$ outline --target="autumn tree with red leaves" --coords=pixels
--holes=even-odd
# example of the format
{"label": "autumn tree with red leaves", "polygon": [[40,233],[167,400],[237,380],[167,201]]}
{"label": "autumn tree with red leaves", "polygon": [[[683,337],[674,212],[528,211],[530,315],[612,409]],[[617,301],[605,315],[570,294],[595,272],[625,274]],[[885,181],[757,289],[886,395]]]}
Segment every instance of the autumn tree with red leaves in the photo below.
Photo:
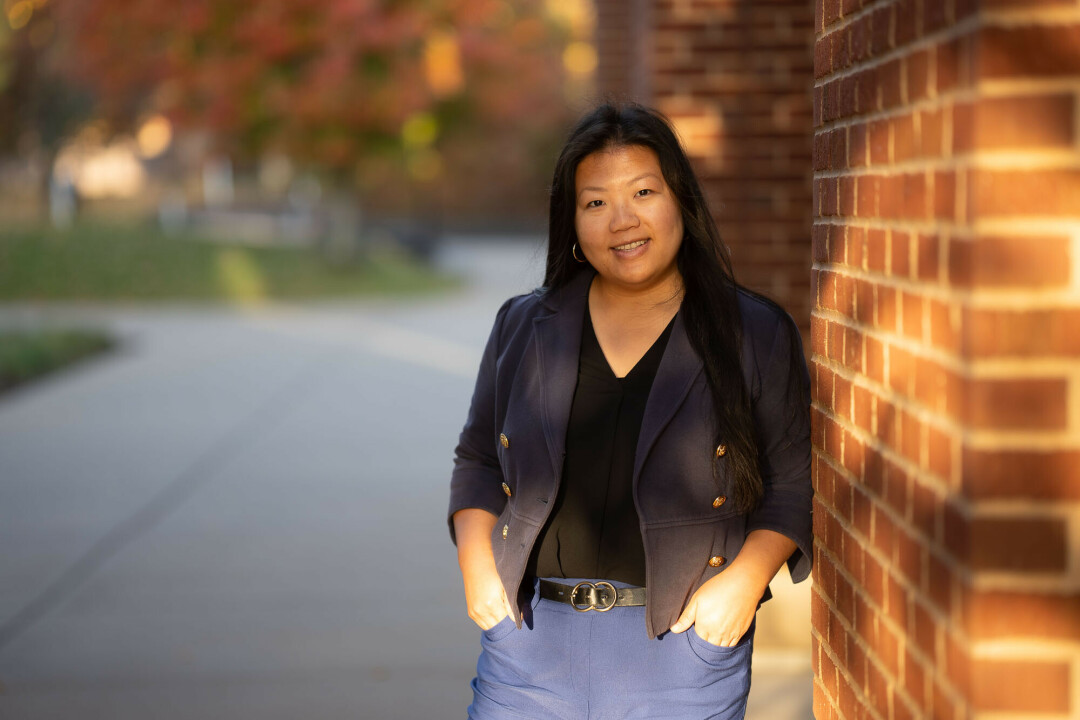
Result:
{"label": "autumn tree with red leaves", "polygon": [[[70,75],[95,93],[101,115],[119,129],[151,113],[165,113],[178,127],[208,129],[223,150],[242,163],[268,151],[280,152],[342,184],[358,186],[371,201],[394,204],[396,182],[428,183],[440,186],[447,204],[483,211],[516,180],[541,193],[551,158],[545,157],[566,122],[561,55],[568,33],[548,16],[541,0],[158,0],[54,0],[53,10],[66,44]],[[504,175],[513,166],[518,178]]]}

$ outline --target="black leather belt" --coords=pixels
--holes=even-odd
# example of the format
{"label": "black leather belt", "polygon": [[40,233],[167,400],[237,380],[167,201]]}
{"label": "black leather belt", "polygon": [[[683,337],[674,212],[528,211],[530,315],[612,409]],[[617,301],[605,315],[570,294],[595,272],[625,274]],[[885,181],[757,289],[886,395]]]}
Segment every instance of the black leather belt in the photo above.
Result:
{"label": "black leather belt", "polygon": [[570,604],[576,611],[583,612],[593,610],[605,612],[616,606],[644,606],[646,602],[646,587],[617,588],[607,581],[580,582],[575,585],[569,585],[542,579],[539,582],[540,598]]}

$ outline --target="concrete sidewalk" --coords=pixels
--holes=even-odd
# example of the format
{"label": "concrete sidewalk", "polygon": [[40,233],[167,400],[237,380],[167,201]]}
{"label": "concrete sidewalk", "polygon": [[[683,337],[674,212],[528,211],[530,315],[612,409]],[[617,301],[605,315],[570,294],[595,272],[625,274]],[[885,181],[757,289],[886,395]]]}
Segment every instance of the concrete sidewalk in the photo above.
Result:
{"label": "concrete sidewalk", "polygon": [[[507,295],[534,286],[544,266],[538,243],[457,242],[444,247],[442,262],[469,273],[469,288],[448,298],[266,306],[250,309],[0,305],[0,325],[103,325],[122,339],[119,350],[0,397],[0,650],[0,718],[382,718],[463,717],[477,650],[476,630],[465,617],[454,555],[445,530],[446,486],[453,446],[467,407],[476,368],[495,310]],[[763,618],[750,717],[805,720],[811,714],[808,652],[768,640]]]}

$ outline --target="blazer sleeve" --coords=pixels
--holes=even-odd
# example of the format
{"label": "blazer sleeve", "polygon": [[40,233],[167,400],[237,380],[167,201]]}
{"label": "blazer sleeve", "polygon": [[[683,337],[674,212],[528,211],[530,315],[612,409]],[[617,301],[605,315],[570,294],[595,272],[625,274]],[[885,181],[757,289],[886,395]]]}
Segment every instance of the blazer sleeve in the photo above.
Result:
{"label": "blazer sleeve", "polygon": [[764,491],[760,505],[748,518],[747,533],[757,529],[769,529],[787,536],[796,543],[797,550],[786,560],[793,582],[803,581],[810,574],[812,559],[812,501],[810,415],[810,381],[799,333],[793,321],[783,313],[779,319],[768,358],[760,374],[760,393],[754,403],[753,412],[758,435],[760,462]]}
{"label": "blazer sleeve", "polygon": [[454,467],[451,478],[449,507],[447,519],[451,540],[456,544],[453,516],[458,510],[469,508],[484,509],[496,515],[502,514],[507,500],[502,488],[503,477],[496,449],[496,387],[498,360],[500,352],[502,329],[512,298],[500,308],[483,354],[468,415],[455,450]]}

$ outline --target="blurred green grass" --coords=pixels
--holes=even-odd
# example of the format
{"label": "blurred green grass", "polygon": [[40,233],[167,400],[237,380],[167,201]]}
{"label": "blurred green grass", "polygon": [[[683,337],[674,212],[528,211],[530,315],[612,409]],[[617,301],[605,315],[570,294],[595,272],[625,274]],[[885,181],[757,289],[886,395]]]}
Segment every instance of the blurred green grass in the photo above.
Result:
{"label": "blurred green grass", "polygon": [[252,303],[274,299],[299,299],[427,293],[455,287],[459,281],[420,264],[402,252],[373,251],[354,263],[332,264],[310,248],[250,247],[209,242],[194,236],[169,236],[151,225],[115,225],[84,222],[64,231],[47,228],[0,228],[0,300],[197,301]]}
{"label": "blurred green grass", "polygon": [[105,333],[86,330],[39,330],[35,331],[12,331],[0,332],[0,392],[52,371],[86,357],[108,349],[114,344]]}

